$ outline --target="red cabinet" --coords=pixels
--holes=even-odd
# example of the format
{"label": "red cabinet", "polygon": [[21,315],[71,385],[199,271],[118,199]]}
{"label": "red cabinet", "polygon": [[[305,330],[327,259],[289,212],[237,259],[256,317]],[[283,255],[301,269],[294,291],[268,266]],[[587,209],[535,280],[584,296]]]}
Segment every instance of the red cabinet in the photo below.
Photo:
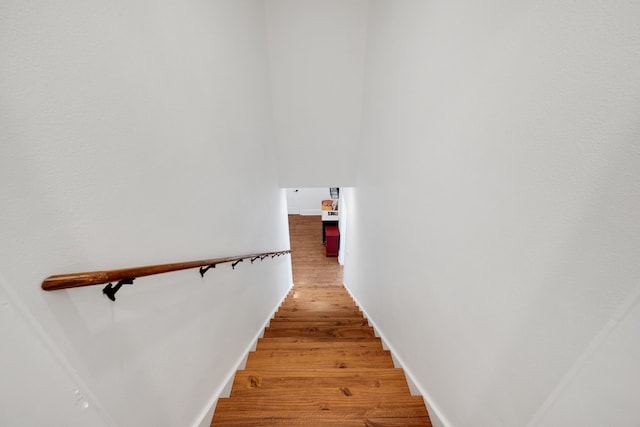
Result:
{"label": "red cabinet", "polygon": [[337,257],[339,248],[339,230],[337,226],[328,226],[325,228],[326,240],[326,257]]}

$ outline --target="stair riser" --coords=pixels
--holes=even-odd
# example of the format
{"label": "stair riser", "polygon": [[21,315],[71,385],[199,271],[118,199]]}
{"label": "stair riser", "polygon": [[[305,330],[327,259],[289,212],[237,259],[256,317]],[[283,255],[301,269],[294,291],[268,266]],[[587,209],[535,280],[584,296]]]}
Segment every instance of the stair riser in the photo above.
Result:
{"label": "stair riser", "polygon": [[292,427],[322,426],[323,427],[428,427],[432,425],[427,417],[415,418],[393,418],[371,417],[356,420],[340,418],[333,418],[328,416],[315,418],[311,417],[306,414],[302,414],[298,417],[289,417],[282,415],[275,417],[250,420],[251,419],[220,420],[214,419],[214,425],[221,427],[277,427],[281,426]]}
{"label": "stair riser", "polygon": [[311,343],[263,343],[259,342],[255,351],[322,351],[335,349],[336,347],[346,351],[379,351],[383,350],[381,343],[375,341],[370,343],[356,342],[351,342],[337,343],[333,342]]}
{"label": "stair riser", "polygon": [[319,319],[322,320],[330,320],[334,318],[346,318],[363,319],[364,317],[362,313],[358,311],[332,310],[316,310],[312,311],[292,310],[282,310],[275,314],[274,319],[309,320]]}
{"label": "stair riser", "polygon": [[322,311],[329,311],[333,312],[340,311],[344,311],[354,313],[360,313],[354,305],[343,303],[329,303],[318,301],[313,302],[309,301],[303,302],[298,301],[294,302],[284,302],[278,310],[289,311],[307,311],[311,312]]}
{"label": "stair riser", "polygon": [[384,356],[382,357],[370,357],[365,360],[345,357],[332,359],[324,358],[319,359],[308,357],[302,358],[280,357],[275,357],[267,359],[249,359],[246,365],[246,369],[283,369],[285,370],[306,368],[310,369],[325,368],[345,369],[368,368],[393,368],[393,362]]}
{"label": "stair riser", "polygon": [[347,326],[354,327],[363,326],[368,328],[369,325],[366,319],[359,318],[340,318],[342,319],[326,320],[310,320],[272,319],[269,325],[269,329],[290,328],[307,328],[323,326]]}
{"label": "stair riser", "polygon": [[248,362],[253,362],[264,361],[264,363],[272,360],[276,363],[323,363],[323,361],[333,361],[338,360],[351,361],[364,361],[391,360],[390,352],[382,350],[333,350],[329,349],[325,350],[288,350],[279,349],[275,350],[258,350],[254,352],[250,352],[248,356]]}
{"label": "stair riser", "polygon": [[350,346],[367,346],[365,347],[381,346],[381,340],[378,338],[363,337],[357,338],[338,338],[316,337],[273,337],[269,338],[261,338],[258,342],[258,346],[265,345],[267,349],[273,346],[283,345],[284,348],[289,345],[295,346],[302,345],[308,345],[313,347],[318,346],[331,349],[346,349]]}
{"label": "stair riser", "polygon": [[367,329],[365,328],[328,327],[326,328],[287,328],[271,330],[267,329],[264,334],[264,338],[277,337],[290,337],[294,336],[299,337],[322,337],[347,338],[368,337],[373,338],[375,335],[372,328]]}
{"label": "stair riser", "polygon": [[247,420],[215,421],[215,426],[224,427],[278,427],[282,426],[291,427],[304,427],[311,426],[334,427],[383,427],[429,427],[431,425],[428,419],[405,419],[383,418],[369,418],[362,420],[349,420],[325,418],[326,419],[310,419],[304,415],[299,418],[271,418],[251,421]]}

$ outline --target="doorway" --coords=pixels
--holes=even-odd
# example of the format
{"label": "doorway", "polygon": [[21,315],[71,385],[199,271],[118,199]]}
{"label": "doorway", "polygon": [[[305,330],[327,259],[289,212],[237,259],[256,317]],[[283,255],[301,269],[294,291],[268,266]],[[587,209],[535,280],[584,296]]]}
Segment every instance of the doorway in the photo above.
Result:
{"label": "doorway", "polygon": [[[339,230],[339,239],[338,262],[340,265],[344,265],[346,256],[347,234],[347,215],[348,213],[344,198],[338,187],[326,187],[322,188],[286,188],[287,208],[288,215],[314,216],[318,216],[322,217],[319,230],[323,232],[325,224],[337,225]],[[333,206],[323,206],[323,201],[334,200]],[[325,238],[321,238],[322,243]]]}

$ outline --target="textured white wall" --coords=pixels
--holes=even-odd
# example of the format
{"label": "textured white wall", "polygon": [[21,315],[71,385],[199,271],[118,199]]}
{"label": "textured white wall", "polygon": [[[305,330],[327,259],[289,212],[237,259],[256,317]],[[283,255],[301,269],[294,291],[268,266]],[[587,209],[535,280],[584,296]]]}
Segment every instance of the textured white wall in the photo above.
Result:
{"label": "textured white wall", "polygon": [[266,5],[274,115],[280,167],[280,186],[285,187],[324,187],[355,184],[356,169],[354,163],[360,129],[362,84],[366,29],[367,0],[267,0]]}
{"label": "textured white wall", "polygon": [[2,351],[0,351],[0,374],[2,378],[0,389],[0,423],[7,426],[29,426],[44,422],[54,425],[60,425],[77,427],[109,425],[112,419],[95,405],[93,396],[86,396],[87,390],[80,378],[74,375],[73,368],[66,363],[64,357],[54,352],[47,336],[39,325],[26,317],[24,309],[0,275],[0,336],[2,340]]}
{"label": "textured white wall", "polygon": [[331,198],[329,188],[291,188],[286,189],[288,209],[288,214],[313,215],[322,215],[321,204],[322,200],[327,200]]}
{"label": "textured white wall", "polygon": [[448,426],[637,426],[640,422],[636,400],[640,393],[638,288],[640,284],[640,121],[639,2],[563,1],[534,2],[373,1],[370,7],[360,166],[357,189],[349,200],[350,219],[345,281],[409,369]]}
{"label": "textured white wall", "polygon": [[[40,283],[47,275],[215,257],[288,247],[285,194],[279,189],[271,118],[264,7],[261,1],[83,1],[70,0],[63,3],[4,1],[0,6],[0,270],[17,304],[4,305],[3,313],[17,310],[16,325],[33,324],[43,329],[43,334],[3,334],[2,360],[17,360],[17,365],[2,365],[1,370],[23,371],[22,375],[2,375],[2,389],[32,406],[31,412],[20,411],[4,398],[0,404],[0,425],[39,425],[65,416],[73,424],[113,423],[119,426],[185,426],[196,422],[248,345],[290,284],[290,263],[285,256],[254,265],[220,266],[201,279],[195,270],[138,279],[134,286],[122,289],[115,304],[104,298],[100,286],[53,292],[40,291]],[[34,385],[27,372],[44,367],[47,354],[19,359],[5,353],[24,349],[60,355],[61,368]],[[78,414],[76,387],[89,399],[97,418]],[[39,394],[52,394],[69,405],[40,410]],[[74,366],[67,380],[74,386],[56,381],[65,376],[64,366]],[[5,345],[18,337],[17,346]]]}
{"label": "textured white wall", "polygon": [[301,195],[301,208],[300,215],[322,215],[322,201],[331,199],[329,187],[325,187],[323,188],[306,188],[300,189]]}

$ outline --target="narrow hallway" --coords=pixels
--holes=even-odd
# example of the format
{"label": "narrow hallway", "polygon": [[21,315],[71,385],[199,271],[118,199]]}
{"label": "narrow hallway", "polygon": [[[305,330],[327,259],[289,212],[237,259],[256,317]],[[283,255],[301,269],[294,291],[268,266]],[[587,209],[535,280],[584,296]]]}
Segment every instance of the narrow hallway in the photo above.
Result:
{"label": "narrow hallway", "polygon": [[289,219],[290,227],[294,285],[257,344],[255,351],[249,353],[245,369],[237,372],[229,398],[219,399],[211,426],[303,426],[314,425],[347,427],[352,426],[431,426],[422,397],[411,395],[402,369],[394,368],[390,352],[386,351],[342,284],[342,268],[335,258],[325,257],[320,217],[291,215]]}
{"label": "narrow hallway", "polygon": [[343,280],[343,268],[334,257],[326,257],[325,248],[322,242],[322,222],[320,216],[289,215],[290,242],[292,254],[293,281],[296,287],[308,284],[337,286],[342,288]]}

